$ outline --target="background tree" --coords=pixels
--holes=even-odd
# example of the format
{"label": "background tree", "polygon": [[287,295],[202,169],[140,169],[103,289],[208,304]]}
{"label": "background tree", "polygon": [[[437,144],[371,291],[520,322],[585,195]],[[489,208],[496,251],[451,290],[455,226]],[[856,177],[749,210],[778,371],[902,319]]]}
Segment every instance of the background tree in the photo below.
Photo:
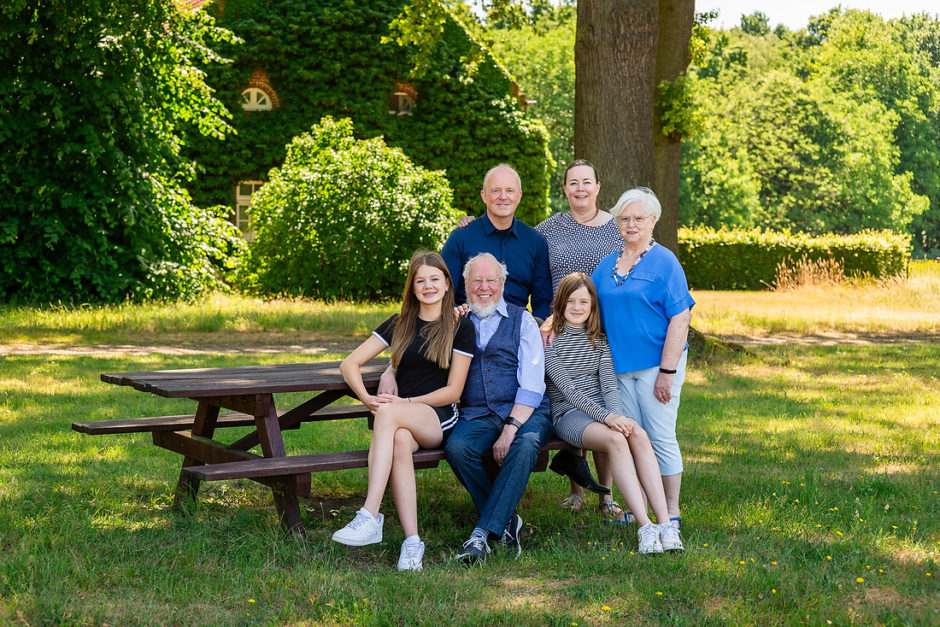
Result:
{"label": "background tree", "polygon": [[192,170],[179,153],[186,131],[222,136],[226,130],[223,107],[212,97],[199,66],[217,58],[210,48],[229,36],[204,15],[181,10],[170,0],[49,0],[38,4],[27,0],[11,0],[0,7],[0,68],[0,183],[6,192],[0,198],[0,299],[42,301],[115,301],[130,298],[188,296],[219,285],[219,267],[239,242],[232,227],[218,211],[196,208],[184,187]]}

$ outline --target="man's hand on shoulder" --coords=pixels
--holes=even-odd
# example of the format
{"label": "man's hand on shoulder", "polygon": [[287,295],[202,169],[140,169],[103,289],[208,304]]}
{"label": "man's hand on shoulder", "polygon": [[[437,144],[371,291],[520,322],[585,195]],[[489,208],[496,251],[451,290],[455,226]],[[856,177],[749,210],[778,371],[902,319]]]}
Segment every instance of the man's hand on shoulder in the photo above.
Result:
{"label": "man's hand on shoulder", "polygon": [[474,221],[475,217],[468,215],[464,215],[459,218],[457,224],[457,228],[462,228],[468,225]]}

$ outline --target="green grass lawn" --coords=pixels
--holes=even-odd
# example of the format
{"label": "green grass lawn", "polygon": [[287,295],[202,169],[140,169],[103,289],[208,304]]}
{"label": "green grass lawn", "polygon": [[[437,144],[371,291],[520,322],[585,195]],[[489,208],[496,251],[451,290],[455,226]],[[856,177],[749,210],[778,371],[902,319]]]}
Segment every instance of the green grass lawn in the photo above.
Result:
{"label": "green grass lawn", "polygon": [[[518,562],[496,552],[481,569],[457,566],[451,559],[475,521],[472,502],[446,465],[418,473],[421,532],[427,546],[424,572],[399,574],[394,570],[402,534],[389,496],[384,542],[356,550],[330,542],[332,532],[347,522],[365,495],[365,469],[313,475],[313,497],[303,502],[307,541],[297,541],[279,530],[269,491],[249,481],[215,483],[202,487],[199,505],[186,517],[170,509],[180,458],[151,444],[149,434],[89,436],[70,431],[72,421],[192,412],[190,401],[163,399],[99,382],[101,372],[310,361],[308,354],[96,355],[62,354],[0,356],[0,624],[169,624],[192,625],[291,624],[514,624],[587,625],[613,623],[694,624],[940,624],[940,498],[940,347],[934,339],[907,338],[901,343],[751,346],[747,352],[696,360],[683,390],[679,435],[686,463],[683,488],[684,554],[649,557],[636,554],[635,530],[603,526],[592,502],[576,516],[558,509],[567,482],[553,473],[534,474],[518,511],[525,518],[524,553]],[[72,322],[36,324],[47,312],[0,309],[0,328],[19,330],[5,344],[20,342],[135,342],[151,323],[129,306],[124,317],[140,320],[125,331],[74,323],[75,316],[103,316],[98,312],[62,312]],[[286,435],[290,452],[367,447],[369,434],[363,420],[308,425]],[[314,305],[296,302],[288,312],[293,322],[262,325],[233,305],[219,305],[221,319],[245,317],[251,334],[304,332]],[[386,313],[382,308],[349,308],[326,336],[359,336]],[[193,322],[192,341],[212,343],[234,334],[228,323],[206,330]],[[163,335],[156,329],[145,340],[159,342]],[[174,316],[154,307],[151,317]]]}

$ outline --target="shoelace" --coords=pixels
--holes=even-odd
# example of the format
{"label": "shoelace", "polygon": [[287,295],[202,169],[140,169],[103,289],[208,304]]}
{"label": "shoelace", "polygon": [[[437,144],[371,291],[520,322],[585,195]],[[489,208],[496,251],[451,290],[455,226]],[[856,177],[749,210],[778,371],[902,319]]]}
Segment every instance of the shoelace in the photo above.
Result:
{"label": "shoelace", "polygon": [[414,560],[418,558],[420,544],[406,544],[404,548],[405,552],[405,556],[407,560]]}
{"label": "shoelace", "polygon": [[348,526],[352,529],[357,529],[363,526],[367,522],[367,518],[363,515],[358,512],[353,521],[350,522]]}
{"label": "shoelace", "polygon": [[472,547],[480,551],[485,552],[485,545],[483,540],[477,537],[473,537],[468,540],[467,544],[469,545],[468,548]]}
{"label": "shoelace", "polygon": [[651,525],[643,526],[639,531],[639,533],[644,539],[649,537],[658,535],[658,531],[655,527]]}

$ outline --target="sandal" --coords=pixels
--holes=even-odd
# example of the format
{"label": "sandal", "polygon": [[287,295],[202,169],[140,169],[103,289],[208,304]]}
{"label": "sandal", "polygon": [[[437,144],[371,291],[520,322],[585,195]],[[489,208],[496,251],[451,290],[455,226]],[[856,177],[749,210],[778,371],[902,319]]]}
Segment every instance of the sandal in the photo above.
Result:
{"label": "sandal", "polygon": [[603,524],[608,525],[622,526],[625,527],[630,526],[635,523],[635,519],[629,519],[626,513],[621,516],[617,518],[610,519],[606,518],[602,519]]}
{"label": "sandal", "polygon": [[600,513],[606,518],[621,519],[624,517],[624,512],[617,502],[609,498],[603,500],[599,506]]}
{"label": "sandal", "polygon": [[577,494],[569,494],[561,503],[561,507],[576,513],[580,512],[584,505],[584,501],[583,497]]}

